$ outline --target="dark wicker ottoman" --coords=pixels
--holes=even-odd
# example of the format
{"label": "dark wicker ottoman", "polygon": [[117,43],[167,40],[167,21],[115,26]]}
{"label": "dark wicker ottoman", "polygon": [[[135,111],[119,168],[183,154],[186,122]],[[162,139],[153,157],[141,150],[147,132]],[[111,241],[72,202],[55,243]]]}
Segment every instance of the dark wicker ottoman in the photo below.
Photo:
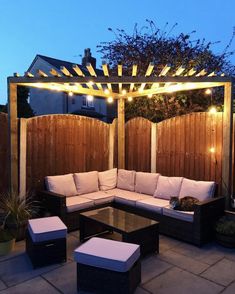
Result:
{"label": "dark wicker ottoman", "polygon": [[75,261],[77,261],[77,287],[78,291],[87,291],[104,294],[107,293],[128,294],[133,293],[141,281],[140,249],[139,245],[98,238],[95,237],[83,244],[75,250]]}
{"label": "dark wicker ottoman", "polygon": [[30,220],[29,221],[28,229],[26,235],[26,252],[28,255],[34,268],[48,265],[56,263],[66,262],[67,257],[66,242],[67,228],[61,220],[57,217],[48,217],[46,218],[42,218]]}

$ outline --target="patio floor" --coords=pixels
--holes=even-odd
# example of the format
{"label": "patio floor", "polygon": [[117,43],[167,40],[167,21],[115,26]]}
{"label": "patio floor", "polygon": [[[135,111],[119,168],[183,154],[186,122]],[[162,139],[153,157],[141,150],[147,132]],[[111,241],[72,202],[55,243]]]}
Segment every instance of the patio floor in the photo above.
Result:
{"label": "patio floor", "polygon": [[[226,249],[214,243],[209,244],[200,249],[196,247],[164,236],[160,236],[160,253],[149,256],[142,260],[142,282],[135,294],[159,293],[158,294],[168,293],[181,294],[187,293],[194,294],[213,294],[218,293],[231,294],[235,294],[235,250]],[[23,294],[31,293],[36,294],[77,293],[76,288],[76,265],[73,259],[73,251],[79,244],[78,236],[79,232],[74,232],[69,234],[68,239],[68,261],[64,264],[58,264],[33,270],[30,262],[25,253],[25,245],[24,241],[18,242],[14,251],[10,256],[0,258],[0,294],[12,293]]]}

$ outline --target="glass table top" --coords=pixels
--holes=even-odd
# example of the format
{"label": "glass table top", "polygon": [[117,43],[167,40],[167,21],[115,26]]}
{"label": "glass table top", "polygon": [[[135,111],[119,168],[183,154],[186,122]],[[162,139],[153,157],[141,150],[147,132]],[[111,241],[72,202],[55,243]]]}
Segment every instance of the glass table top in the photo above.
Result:
{"label": "glass table top", "polygon": [[145,228],[154,225],[158,224],[158,222],[148,218],[144,217],[128,212],[118,209],[111,207],[103,207],[105,208],[101,208],[81,213],[81,215],[82,215],[91,219],[118,229],[125,232],[130,232]]}

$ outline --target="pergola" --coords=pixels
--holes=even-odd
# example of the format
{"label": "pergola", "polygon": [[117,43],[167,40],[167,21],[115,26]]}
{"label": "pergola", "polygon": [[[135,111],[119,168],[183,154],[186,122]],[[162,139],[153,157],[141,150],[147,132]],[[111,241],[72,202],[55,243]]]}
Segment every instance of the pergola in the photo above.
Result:
{"label": "pergola", "polygon": [[98,75],[90,63],[86,65],[88,71],[86,75],[78,65],[73,65],[73,72],[62,66],[59,71],[52,69],[48,74],[39,69],[37,76],[27,71],[23,77],[16,74],[12,77],[8,77],[8,104],[10,155],[10,190],[18,191],[18,138],[17,115],[17,85],[71,93],[91,95],[105,98],[110,102],[116,98],[118,105],[118,168],[125,168],[125,99],[131,100],[135,97],[146,96],[147,100],[154,94],[167,93],[224,86],[224,105],[223,128],[223,162],[222,166],[223,188],[223,192],[231,194],[232,170],[232,146],[233,142],[232,138],[233,124],[233,94],[235,79],[234,77],[228,77],[223,74],[219,75],[214,72],[207,73],[204,69],[198,72],[193,68],[187,70],[182,66],[173,71],[169,65],[165,66],[157,75],[154,63],[150,63],[147,68],[145,74],[138,74],[138,66],[134,64],[130,69],[131,75],[123,75],[123,65],[117,65],[116,75],[111,75],[109,67],[106,63],[102,65],[103,74]]}

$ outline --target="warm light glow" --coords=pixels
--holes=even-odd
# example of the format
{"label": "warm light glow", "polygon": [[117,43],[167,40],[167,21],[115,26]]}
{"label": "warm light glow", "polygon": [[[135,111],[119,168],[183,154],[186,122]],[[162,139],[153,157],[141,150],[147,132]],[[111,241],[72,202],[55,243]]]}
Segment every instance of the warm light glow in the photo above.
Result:
{"label": "warm light glow", "polygon": [[110,92],[107,88],[104,90],[104,92],[107,96]]}
{"label": "warm light glow", "polygon": [[39,83],[37,83],[36,82],[35,87],[40,88],[44,87],[43,86],[43,84]]}
{"label": "warm light glow", "polygon": [[94,84],[94,82],[93,81],[89,81],[88,85],[89,84],[91,86],[95,85]]}
{"label": "warm light glow", "polygon": [[152,98],[153,94],[148,94],[147,98],[148,96],[148,98]]}
{"label": "warm light glow", "polygon": [[108,97],[107,101],[109,102],[107,103],[112,103],[113,101],[113,97]]}
{"label": "warm light glow", "polygon": [[140,87],[138,90],[139,93],[142,93],[143,91],[144,90]]}
{"label": "warm light glow", "polygon": [[209,113],[213,114],[217,113],[217,110],[215,106],[211,106],[209,109]]}
{"label": "warm light glow", "polygon": [[128,97],[127,99],[129,102],[133,101],[133,98],[132,97]]}
{"label": "warm light glow", "polygon": [[209,149],[210,153],[215,153],[215,147],[212,147]]}
{"label": "warm light glow", "polygon": [[91,102],[92,101],[94,100],[94,97],[91,95],[87,95],[87,101]]}
{"label": "warm light glow", "polygon": [[211,95],[212,94],[212,90],[210,89],[206,89],[205,92],[206,95]]}
{"label": "warm light glow", "polygon": [[60,87],[55,84],[52,84],[50,87],[51,90],[59,91],[62,89]]}
{"label": "warm light glow", "polygon": [[126,95],[127,92],[124,88],[122,91],[122,95]]}
{"label": "warm light glow", "polygon": [[70,91],[68,94],[71,98],[73,96],[73,92]]}

